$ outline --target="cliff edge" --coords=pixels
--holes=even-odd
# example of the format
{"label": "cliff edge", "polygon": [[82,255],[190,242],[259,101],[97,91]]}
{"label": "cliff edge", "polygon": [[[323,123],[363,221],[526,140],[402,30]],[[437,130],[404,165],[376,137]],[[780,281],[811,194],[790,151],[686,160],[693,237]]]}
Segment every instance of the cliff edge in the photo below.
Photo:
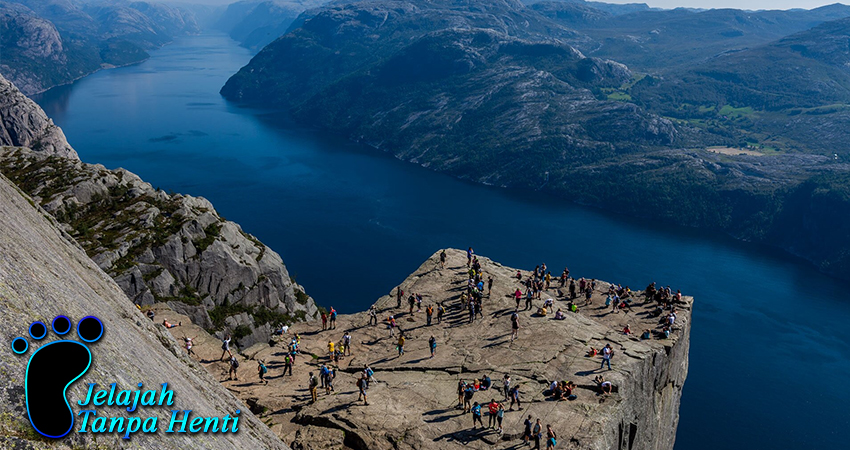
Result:
{"label": "cliff edge", "polygon": [[23,94],[17,87],[0,75],[0,146],[19,146],[26,147],[49,154],[78,159],[77,154],[67,141],[64,134],[60,128],[54,124],[37,104]]}
{"label": "cliff edge", "polygon": [[[161,327],[150,322],[127,298],[114,281],[94,264],[77,244],[61,231],[53,219],[37,207],[4,177],[0,175],[0,327],[5,342],[0,359],[0,448],[31,449],[53,448],[220,449],[244,448],[261,449],[284,449],[289,448],[277,438],[233,396],[196,363],[183,356],[175,340]],[[100,341],[89,345],[93,361],[86,374],[66,391],[75,414],[81,409],[74,400],[84,399],[88,383],[97,383],[101,388],[115,382],[119,389],[135,389],[137,382],[149,387],[167,383],[174,394],[174,409],[192,409],[197,414],[222,417],[242,409],[239,432],[234,434],[175,433],[170,435],[137,433],[129,441],[112,434],[77,433],[80,419],[67,439],[47,440],[35,433],[28,423],[24,393],[24,378],[30,356],[48,341],[57,340],[50,332],[44,341],[34,341],[27,333],[29,324],[39,319],[46,323],[59,314],[68,316],[74,325],[85,316],[93,315],[101,319],[105,330]],[[14,354],[9,343],[17,336],[30,340],[30,351],[22,355]],[[169,407],[145,408],[144,415],[158,416],[160,427],[168,423]],[[98,412],[114,417],[128,417],[127,413],[121,406]]]}
{"label": "cliff edge", "polygon": [[[282,439],[296,449],[407,449],[516,448],[527,415],[551,425],[558,436],[559,448],[638,450],[673,449],[681,395],[688,367],[691,297],[674,302],[678,315],[669,339],[658,334],[668,311],[656,316],[656,304],[635,289],[631,308],[615,314],[605,302],[608,283],[599,282],[588,307],[579,299],[579,312],[568,312],[568,292],[555,282],[527,312],[520,305],[518,338],[512,342],[510,317],[515,308],[514,291],[520,286],[516,270],[479,256],[485,279],[494,278],[492,292],[483,299],[483,314],[470,323],[467,312],[461,308],[459,298],[466,290],[468,277],[465,252],[449,249],[447,266],[441,269],[437,253],[399,285],[406,293],[399,309],[394,289],[375,303],[380,324],[371,326],[368,312],[339,316],[335,329],[323,331],[320,322],[299,323],[291,327],[278,346],[257,345],[243,352],[244,358],[257,360],[242,365],[239,381],[223,381],[228,388],[245,401]],[[501,379],[510,373],[514,385],[520,386],[522,411],[506,411],[503,424],[504,434],[484,428],[473,429],[472,416],[458,408],[457,386],[460,379],[470,381],[489,375],[493,382],[492,390],[475,392],[473,400],[486,405],[492,399],[505,402]],[[335,389],[329,396],[320,388],[318,401],[311,404],[308,389],[308,371],[317,375],[322,364],[336,368]],[[544,394],[552,381],[574,381],[576,400],[555,401]],[[210,361],[221,354],[213,341],[197,349],[207,369],[222,376],[226,370],[223,363]],[[345,331],[351,334],[351,354],[334,363],[328,358],[328,342],[339,344]],[[358,399],[357,380],[366,365],[374,369],[376,381],[368,389],[368,406]],[[282,374],[287,345],[296,334],[301,338],[292,376]],[[600,370],[601,356],[587,356],[590,347],[599,349],[610,343],[615,351],[611,370]],[[398,330],[390,337],[385,319],[393,314],[406,339],[404,356],[397,353]],[[550,297],[556,309],[567,311],[564,320],[555,320],[553,311],[543,318],[536,311]],[[441,302],[448,309],[440,324],[434,314],[431,326],[427,325],[425,309]],[[593,379],[600,374],[615,385],[613,393],[601,393]],[[267,386],[257,382],[256,361],[262,361],[269,369]],[[409,313],[407,294],[422,294],[422,309]],[[437,339],[436,356],[429,358],[429,337]],[[650,340],[639,336],[646,329],[653,330]],[[634,334],[624,335],[623,328],[628,324]],[[521,271],[523,281],[531,274]]]}

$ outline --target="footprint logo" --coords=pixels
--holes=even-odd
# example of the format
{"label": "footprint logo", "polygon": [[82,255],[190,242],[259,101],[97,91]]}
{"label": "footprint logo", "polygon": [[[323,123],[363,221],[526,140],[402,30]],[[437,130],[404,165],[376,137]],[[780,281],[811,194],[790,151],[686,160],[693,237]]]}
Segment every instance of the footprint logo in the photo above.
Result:
{"label": "footprint logo", "polygon": [[[86,343],[93,343],[100,339],[104,330],[103,324],[96,316],[86,316],[77,323],[77,336],[85,343],[72,340],[58,340],[40,346],[31,356],[27,366],[25,381],[25,394],[28,417],[35,430],[43,436],[51,438],[60,438],[66,436],[73,428],[74,416],[66,397],[66,389],[89,370],[92,359],[91,353]],[[55,317],[51,323],[51,328],[56,335],[64,336],[72,330],[72,322],[68,317],[61,315]],[[36,341],[44,339],[49,331],[47,327],[42,321],[35,321],[29,327],[29,336]],[[16,337],[11,344],[13,352],[19,355],[26,354],[30,343],[24,337]]]}

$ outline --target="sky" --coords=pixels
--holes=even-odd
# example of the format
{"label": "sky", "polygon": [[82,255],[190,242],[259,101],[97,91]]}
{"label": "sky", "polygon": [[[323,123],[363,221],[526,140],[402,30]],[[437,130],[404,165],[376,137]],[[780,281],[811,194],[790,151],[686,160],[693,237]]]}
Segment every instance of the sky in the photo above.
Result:
{"label": "sky", "polygon": [[[786,9],[799,8],[810,9],[838,2],[837,0],[830,1],[826,0],[597,0],[609,3],[646,3],[650,6],[664,8],[687,7],[706,8],[704,9],[715,8],[760,9]],[[168,3],[193,3],[223,5],[233,3],[238,0],[158,0]]]}
{"label": "sky", "polygon": [[837,0],[830,1],[826,0],[598,0],[608,3],[645,3],[653,7],[665,8],[686,7],[703,8],[707,9],[714,8],[730,8],[755,10],[762,9],[788,9],[799,8],[810,9],[840,2]]}
{"label": "sky", "polygon": [[[645,3],[653,7],[665,8],[688,7],[711,9],[709,8],[731,8],[756,10],[761,9],[786,9],[799,8],[810,9],[838,2],[837,0],[723,0],[597,0],[609,3]],[[222,5],[233,3],[237,0],[158,0],[168,3],[192,3]]]}

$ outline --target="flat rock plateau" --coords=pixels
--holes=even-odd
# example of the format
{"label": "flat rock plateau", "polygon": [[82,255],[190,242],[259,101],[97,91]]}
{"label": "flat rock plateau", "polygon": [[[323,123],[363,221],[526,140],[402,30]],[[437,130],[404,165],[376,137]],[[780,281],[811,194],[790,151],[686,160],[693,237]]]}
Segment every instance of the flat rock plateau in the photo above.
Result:
{"label": "flat rock plateau", "polygon": [[[465,251],[448,250],[448,265],[441,270],[437,252],[399,285],[405,292],[422,294],[422,310],[410,314],[406,298],[401,308],[396,308],[395,289],[375,302],[380,324],[370,326],[368,312],[339,316],[334,330],[322,331],[321,321],[295,323],[276,345],[258,344],[242,351],[238,381],[229,381],[219,342],[164,305],[153,305],[158,314],[155,320],[184,321],[184,326],[171,329],[175,337],[196,336],[196,359],[243,401],[284,441],[296,449],[391,449],[516,448],[528,414],[552,426],[558,436],[558,448],[607,449],[671,449],[674,443],[681,392],[687,373],[691,306],[694,300],[687,296],[675,306],[679,314],[669,339],[639,339],[642,329],[659,330],[663,319],[652,314],[656,302],[644,302],[643,292],[638,294],[631,312],[614,313],[604,304],[608,283],[600,282],[589,306],[580,306],[578,313],[567,312],[565,320],[553,320],[554,313],[542,318],[535,313],[545,299],[554,298],[555,308],[567,311],[567,292],[554,286],[535,301],[533,311],[519,311],[519,339],[510,343],[510,316],[515,307],[516,270],[479,256],[485,277],[494,277],[492,293],[483,299],[483,317],[469,324],[467,312],[460,309],[459,297],[466,288],[467,272]],[[493,382],[493,390],[476,392],[473,402],[504,401],[501,379],[507,372],[520,387],[523,411],[506,411],[502,436],[489,429],[472,429],[472,417],[457,407],[458,379],[471,380],[489,375]],[[336,368],[335,391],[327,396],[320,387],[318,402],[310,403],[308,372],[318,373],[322,363]],[[578,384],[575,401],[552,401],[543,394],[552,380],[567,380]],[[333,365],[328,358],[328,341],[339,342],[346,330],[352,337],[351,354]],[[356,381],[367,364],[374,370],[376,382],[368,388],[369,406],[358,400]],[[287,345],[297,333],[302,343],[291,376],[282,374]],[[405,355],[398,357],[396,337],[390,337],[385,318],[394,314],[406,337]],[[600,370],[601,356],[587,357],[590,347],[601,348],[610,343],[614,349],[613,370]],[[448,310],[442,322],[426,325],[425,308],[443,301]],[[601,374],[616,385],[612,394],[601,394],[592,379]],[[260,359],[268,366],[267,385],[258,383],[257,366]],[[436,356],[429,359],[428,341],[431,335],[438,341]],[[623,335],[624,325],[629,324],[634,335]],[[523,279],[531,275],[522,270]]]}

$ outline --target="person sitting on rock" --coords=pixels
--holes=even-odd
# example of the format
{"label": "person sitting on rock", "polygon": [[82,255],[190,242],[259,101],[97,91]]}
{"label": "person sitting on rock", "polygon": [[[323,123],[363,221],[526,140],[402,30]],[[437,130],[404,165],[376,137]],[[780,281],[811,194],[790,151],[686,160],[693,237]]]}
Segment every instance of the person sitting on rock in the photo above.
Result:
{"label": "person sitting on rock", "polygon": [[559,308],[556,313],[554,317],[555,320],[565,320],[566,317],[562,310]]}
{"label": "person sitting on rock", "polygon": [[489,390],[492,384],[492,382],[489,376],[485,374],[481,382],[480,386],[480,390]]}
{"label": "person sitting on rock", "polygon": [[641,336],[641,339],[646,340],[651,339],[651,330],[647,329],[646,329]]}
{"label": "person sitting on rock", "polygon": [[182,322],[178,322],[178,324],[172,324],[169,322],[167,320],[163,320],[162,325],[166,328],[168,329],[183,325],[182,324]]}
{"label": "person sitting on rock", "polygon": [[547,314],[547,309],[546,307],[542,307],[537,310],[537,315],[545,317]]}
{"label": "person sitting on rock", "polygon": [[623,328],[623,334],[626,335],[630,335],[631,333],[630,327],[629,324],[625,324],[627,325]]}
{"label": "person sitting on rock", "polygon": [[613,384],[609,381],[605,380],[603,376],[599,375],[594,378],[594,382],[598,385],[602,394],[611,394],[613,389]]}
{"label": "person sitting on rock", "polygon": [[597,354],[598,356],[598,350],[593,347],[591,347],[587,355],[589,357],[595,357]]}
{"label": "person sitting on rock", "polygon": [[149,309],[146,314],[147,314],[147,317],[152,321],[154,321],[155,317],[155,311],[154,313],[153,309]]}

